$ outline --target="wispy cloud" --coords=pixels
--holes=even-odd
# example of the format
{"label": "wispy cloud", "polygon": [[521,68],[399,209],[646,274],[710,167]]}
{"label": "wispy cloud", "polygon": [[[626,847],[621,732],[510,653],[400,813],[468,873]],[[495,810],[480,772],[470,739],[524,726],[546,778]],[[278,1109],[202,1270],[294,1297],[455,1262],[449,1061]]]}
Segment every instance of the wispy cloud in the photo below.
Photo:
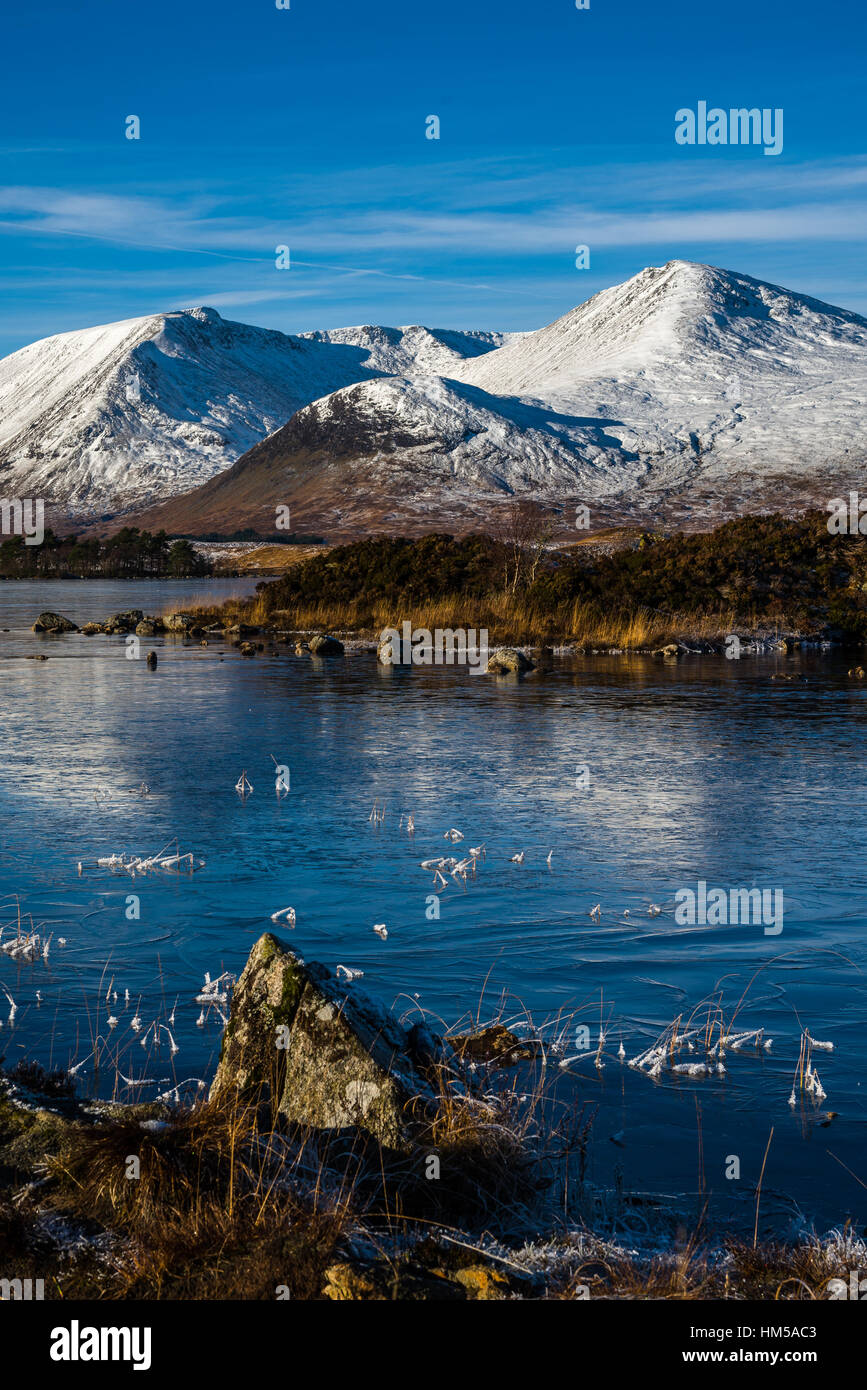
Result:
{"label": "wispy cloud", "polygon": [[[857,240],[863,236],[867,206],[867,159],[784,170],[781,177],[734,162],[710,170],[697,161],[650,166],[608,166],[541,174],[501,173],[495,161],[473,161],[435,171],[385,169],[363,172],[352,170],[326,181],[332,201],[324,206],[319,189],[307,183],[305,200],[289,185],[286,211],[277,216],[260,196],[256,215],[251,215],[249,194],[236,193],[232,206],[220,189],[206,195],[74,192],[58,188],[18,187],[0,189],[0,232],[19,237],[78,237],[134,248],[265,264],[273,259],[275,246],[288,243],[310,265],[317,255],[348,255],[353,262],[328,267],[338,271],[386,271],[378,264],[359,265],[356,253],[446,251],[456,257],[566,253],[576,239],[593,239],[600,248],[706,242]],[[390,273],[430,278],[430,269],[421,264]],[[424,188],[424,207],[414,194],[418,185]]]}
{"label": "wispy cloud", "polygon": [[[532,328],[642,265],[679,256],[707,259],[859,308],[865,301],[860,255],[841,272],[838,248],[862,245],[867,217],[867,157],[773,165],[768,160],[688,158],[577,164],[567,151],[548,151],[544,162],[531,156],[354,168],[264,180],[253,170],[240,181],[187,185],[171,180],[75,189],[22,183],[0,188],[0,282],[6,295],[0,349],[61,329],[199,303],[243,311],[280,328],[312,327],[370,320]],[[593,274],[575,274],[574,247],[591,245]],[[277,273],[275,250],[290,245],[293,272]]]}

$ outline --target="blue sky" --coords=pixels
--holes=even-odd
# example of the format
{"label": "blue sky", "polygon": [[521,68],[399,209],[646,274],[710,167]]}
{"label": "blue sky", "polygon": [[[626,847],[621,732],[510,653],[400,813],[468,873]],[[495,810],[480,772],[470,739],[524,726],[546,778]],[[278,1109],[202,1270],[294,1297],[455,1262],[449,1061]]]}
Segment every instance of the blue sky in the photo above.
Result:
{"label": "blue sky", "polygon": [[[864,13],[850,1],[756,0],[702,5],[696,0],[593,0],[583,12],[570,0],[292,0],[288,11],[267,0],[153,0],[138,6],[105,0],[45,1],[4,15],[4,80],[0,91],[0,353],[66,329],[206,302],[230,317],[291,331],[366,322],[514,329],[538,327],[605,286],[674,257],[702,260],[756,275],[867,314],[867,165]],[[709,104],[784,109],[784,149],[776,158],[755,147],[687,148],[674,143],[675,110]],[[275,247],[291,246],[291,270],[275,268]],[[590,269],[575,269],[577,244],[590,245]],[[141,119],[141,140],[125,139],[126,116]],[[441,139],[425,139],[425,119],[440,117]]]}

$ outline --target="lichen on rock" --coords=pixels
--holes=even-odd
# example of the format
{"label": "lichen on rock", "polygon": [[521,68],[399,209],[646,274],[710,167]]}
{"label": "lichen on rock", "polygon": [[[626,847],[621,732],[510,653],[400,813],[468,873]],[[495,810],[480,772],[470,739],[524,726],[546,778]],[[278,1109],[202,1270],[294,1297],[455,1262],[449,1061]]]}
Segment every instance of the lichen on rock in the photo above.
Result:
{"label": "lichen on rock", "polygon": [[256,943],[235,990],[220,1062],[211,1092],[214,1097],[231,1086],[247,1091],[256,1087],[288,1121],[320,1130],[361,1129],[389,1148],[408,1149],[420,1118],[436,1109],[436,1094],[428,1069],[449,1056],[445,1045],[426,1030],[409,1029],[365,992],[338,982],[324,965],[305,962],[268,932]]}

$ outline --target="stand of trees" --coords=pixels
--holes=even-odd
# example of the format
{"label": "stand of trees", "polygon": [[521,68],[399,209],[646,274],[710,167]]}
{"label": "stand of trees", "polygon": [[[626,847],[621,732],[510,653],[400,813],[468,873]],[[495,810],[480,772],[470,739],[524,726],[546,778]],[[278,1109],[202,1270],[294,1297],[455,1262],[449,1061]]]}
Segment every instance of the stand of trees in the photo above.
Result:
{"label": "stand of trees", "polygon": [[47,528],[42,544],[28,546],[22,536],[11,536],[0,544],[0,578],[29,578],[34,577],[175,578],[204,576],[212,572],[211,564],[198,555],[188,540],[171,540],[164,530],[154,535],[130,526],[109,537],[80,539],[73,535],[60,537]]}
{"label": "stand of trees", "polygon": [[295,565],[282,579],[258,584],[266,609],[367,600],[399,601],[409,605],[446,598],[481,598],[504,594],[525,600],[538,615],[551,614],[576,601],[597,604],[601,611],[651,609],[698,616],[726,612],[748,623],[759,619],[813,631],[829,626],[859,640],[867,639],[867,542],[863,536],[829,534],[827,512],[810,511],[796,518],[773,515],[747,517],[725,523],[711,532],[665,536],[636,532],[633,543],[608,555],[581,548],[555,550],[549,543],[550,528],[524,508],[516,511],[493,534],[462,537],[434,533],[415,540],[379,537],[340,547]]}

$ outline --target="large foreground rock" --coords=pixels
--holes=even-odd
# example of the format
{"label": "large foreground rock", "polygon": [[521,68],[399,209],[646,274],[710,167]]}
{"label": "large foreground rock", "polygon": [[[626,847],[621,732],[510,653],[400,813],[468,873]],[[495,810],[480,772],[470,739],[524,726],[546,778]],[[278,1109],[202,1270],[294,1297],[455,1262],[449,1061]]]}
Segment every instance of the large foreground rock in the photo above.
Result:
{"label": "large foreground rock", "polygon": [[47,611],[41,613],[32,626],[32,632],[50,632],[57,633],[78,632],[78,626],[68,618],[53,612]]}
{"label": "large foreground rock", "polygon": [[280,1112],[293,1122],[321,1130],[362,1129],[390,1148],[411,1148],[414,1136],[436,1109],[436,1097],[430,1069],[448,1060],[447,1048],[422,1025],[406,1029],[395,1016],[355,985],[342,985],[324,965],[304,961],[267,932],[254,946],[234,993],[219,1066],[211,1091],[212,1098],[233,1087],[254,1094],[265,1089]]}

